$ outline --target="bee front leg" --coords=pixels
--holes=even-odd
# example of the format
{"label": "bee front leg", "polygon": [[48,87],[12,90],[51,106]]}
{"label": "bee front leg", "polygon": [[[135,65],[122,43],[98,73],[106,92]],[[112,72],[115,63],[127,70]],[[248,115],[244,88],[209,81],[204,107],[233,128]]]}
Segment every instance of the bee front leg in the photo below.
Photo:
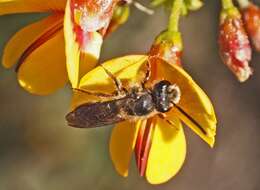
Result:
{"label": "bee front leg", "polygon": [[149,61],[149,58],[148,61],[146,63],[146,71],[145,76],[142,81],[141,84],[142,88],[145,89],[145,85],[150,78],[151,76],[151,65]]}
{"label": "bee front leg", "polygon": [[120,79],[117,78],[108,70],[101,64],[100,65],[104,70],[109,77],[113,80],[115,87],[116,85],[117,95],[124,95],[128,92],[127,91],[122,85],[122,81],[121,83]]}

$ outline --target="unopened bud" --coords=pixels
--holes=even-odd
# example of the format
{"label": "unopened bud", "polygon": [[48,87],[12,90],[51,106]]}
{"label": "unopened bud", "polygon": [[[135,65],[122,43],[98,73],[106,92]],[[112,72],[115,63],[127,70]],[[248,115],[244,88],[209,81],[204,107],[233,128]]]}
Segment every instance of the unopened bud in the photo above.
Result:
{"label": "unopened bud", "polygon": [[236,76],[240,82],[246,81],[252,73],[252,69],[249,66],[249,62],[251,59],[251,48],[249,40],[242,21],[239,11],[235,8],[228,9],[222,10],[220,21],[219,36],[218,43],[219,41],[219,50],[223,61]]}

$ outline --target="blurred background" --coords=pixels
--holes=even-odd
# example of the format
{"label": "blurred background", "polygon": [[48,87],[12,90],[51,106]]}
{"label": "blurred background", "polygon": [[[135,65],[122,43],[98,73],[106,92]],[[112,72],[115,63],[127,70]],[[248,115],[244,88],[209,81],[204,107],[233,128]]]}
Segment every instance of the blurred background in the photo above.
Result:
{"label": "blurred background", "polygon": [[[211,149],[197,136],[189,128],[185,128],[188,149],[186,161],[182,169],[173,179],[166,183],[158,186],[152,186],[139,176],[133,158],[130,168],[129,178],[124,178],[118,175],[114,169],[109,157],[108,144],[112,127],[88,130],[71,128],[66,125],[64,116],[69,110],[71,92],[68,86],[49,96],[44,97],[31,95],[18,86],[14,70],[5,70],[1,65],[0,73],[0,190],[68,190],[72,189],[119,190],[145,190],[159,189],[164,190],[186,190],[190,189],[197,190],[260,190],[260,137],[260,73],[260,53],[254,53],[252,64],[255,73],[245,84],[240,84],[222,62],[218,54],[216,39],[217,39],[218,17],[220,6],[219,1],[206,1],[204,6],[200,11],[194,12],[181,20],[181,30],[183,34],[185,50],[184,51],[183,62],[186,69],[207,93],[214,104],[218,120],[217,138],[215,148]],[[102,60],[108,59],[126,54],[143,53],[147,52],[155,36],[166,27],[168,16],[161,7],[153,16],[149,16],[132,7],[131,16],[128,22],[118,30],[106,39],[102,52]],[[1,55],[5,43],[16,31],[27,24],[37,20],[45,15],[39,14],[4,15],[0,17],[0,49]]]}

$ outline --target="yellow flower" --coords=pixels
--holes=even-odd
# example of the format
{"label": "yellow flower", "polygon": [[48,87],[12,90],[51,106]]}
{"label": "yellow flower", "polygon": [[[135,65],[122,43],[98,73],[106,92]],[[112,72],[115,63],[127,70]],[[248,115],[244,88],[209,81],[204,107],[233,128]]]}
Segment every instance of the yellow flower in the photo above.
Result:
{"label": "yellow flower", "polygon": [[[128,166],[134,149],[137,156],[137,163],[140,174],[144,174],[149,183],[154,184],[159,184],[165,182],[175,175],[180,169],[185,159],[186,151],[186,143],[181,120],[206,142],[212,147],[214,146],[216,127],[216,120],[214,111],[211,103],[208,97],[184,70],[178,66],[166,62],[161,59],[155,58],[150,59],[152,68],[152,75],[148,84],[152,85],[156,81],[163,80],[167,80],[179,86],[181,93],[181,98],[177,106],[183,110],[181,111],[175,107],[165,114],[167,118],[163,119],[157,115],[147,119],[139,120],[135,122],[125,121],[116,125],[112,132],[110,143],[110,151],[111,157],[116,169],[121,176],[128,176]],[[133,55],[114,59],[103,63],[104,67],[123,82],[123,86],[126,87],[139,83],[144,74],[148,57],[144,55]],[[107,93],[111,93],[116,90],[111,79],[109,76],[108,77],[102,67],[97,67],[84,76],[80,81],[79,88],[88,91]],[[72,102],[72,110],[83,104],[89,102],[105,101],[105,99],[77,91],[75,91]],[[141,139],[147,144],[148,149],[143,144]],[[143,134],[147,135],[142,137],[136,137]],[[183,113],[184,110],[189,116]]]}
{"label": "yellow flower", "polygon": [[4,50],[2,63],[6,68],[10,68],[16,64],[16,68],[19,84],[28,91],[35,94],[39,94],[43,95],[48,94],[65,85],[67,81],[67,75],[65,61],[63,26],[63,13],[65,6],[66,0],[47,1],[43,0],[0,0],[0,15],[18,13],[41,12],[53,12],[50,16],[25,27],[16,33],[7,44]]}
{"label": "yellow flower", "polygon": [[[107,2],[106,9],[100,9],[101,2],[91,3],[87,1],[75,0],[20,0],[0,0],[0,15],[18,13],[41,12],[51,12],[52,14],[46,18],[25,27],[15,34],[7,44],[4,50],[3,57],[3,67],[10,68],[17,63],[16,68],[19,83],[23,88],[32,93],[40,95],[50,94],[59,88],[63,87],[69,78],[73,87],[77,87],[80,77],[95,66],[100,53],[101,46],[103,41],[103,33],[108,26],[111,17],[113,12],[116,1]],[[67,64],[67,74],[65,62]],[[64,24],[64,33],[63,30],[63,22]],[[64,17],[64,10],[65,12],[65,20]]]}

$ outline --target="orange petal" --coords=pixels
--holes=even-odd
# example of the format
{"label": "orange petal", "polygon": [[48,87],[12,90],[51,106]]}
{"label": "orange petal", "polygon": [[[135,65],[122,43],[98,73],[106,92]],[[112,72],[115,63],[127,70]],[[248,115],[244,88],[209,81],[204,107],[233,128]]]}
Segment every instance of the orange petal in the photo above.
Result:
{"label": "orange petal", "polygon": [[148,159],[147,167],[146,172],[146,177],[149,183],[154,184],[158,184],[163,183],[167,181],[175,175],[176,175],[182,166],[184,162],[186,154],[186,142],[183,129],[180,120],[176,118],[171,118],[171,122],[175,124],[175,126],[170,125],[168,122],[157,117],[156,119],[154,132],[152,140],[152,143]]}
{"label": "orange petal", "polygon": [[67,67],[69,78],[73,88],[78,87],[81,77],[96,66],[97,60],[98,60],[103,40],[102,35],[97,32],[92,32],[84,31],[84,27],[80,25],[80,22],[77,22],[79,13],[74,10],[73,2],[70,0],[68,0],[67,3],[65,12],[64,25],[66,48]]}
{"label": "orange petal", "polygon": [[128,169],[131,158],[132,153],[134,149],[138,131],[140,124],[141,126],[141,121],[139,121],[135,124],[136,123],[126,122],[128,121],[117,124],[113,130],[111,135],[110,144],[110,152],[111,158],[116,169],[119,174],[125,177],[128,176]]}
{"label": "orange petal", "polygon": [[43,0],[0,0],[0,15],[9,14],[20,13],[35,12],[39,12],[58,11],[64,11],[66,2],[66,0],[47,0],[49,1]]}
{"label": "orange petal", "polygon": [[20,66],[18,70],[18,78],[20,85],[28,91],[34,94],[43,95],[49,94],[53,92],[59,88],[64,86],[67,81],[67,74],[65,64],[65,60],[64,39],[63,30],[61,30],[54,35],[54,36],[44,43],[42,44],[29,54],[24,61]]}
{"label": "orange petal", "polygon": [[[25,27],[15,34],[8,42],[5,47],[3,55],[3,62],[2,62],[4,67],[9,68],[11,67],[18,62],[19,59],[27,53],[24,52],[28,52],[33,50],[32,49],[35,45],[32,44],[37,44],[36,41],[40,41],[40,40],[42,37],[48,35],[46,34],[51,34],[50,31],[54,31],[52,30],[60,26],[60,31],[62,28],[62,24],[63,14],[54,14],[44,19],[29,25]],[[41,40],[42,41],[47,39],[45,39]],[[0,6],[1,8],[1,3]]]}

